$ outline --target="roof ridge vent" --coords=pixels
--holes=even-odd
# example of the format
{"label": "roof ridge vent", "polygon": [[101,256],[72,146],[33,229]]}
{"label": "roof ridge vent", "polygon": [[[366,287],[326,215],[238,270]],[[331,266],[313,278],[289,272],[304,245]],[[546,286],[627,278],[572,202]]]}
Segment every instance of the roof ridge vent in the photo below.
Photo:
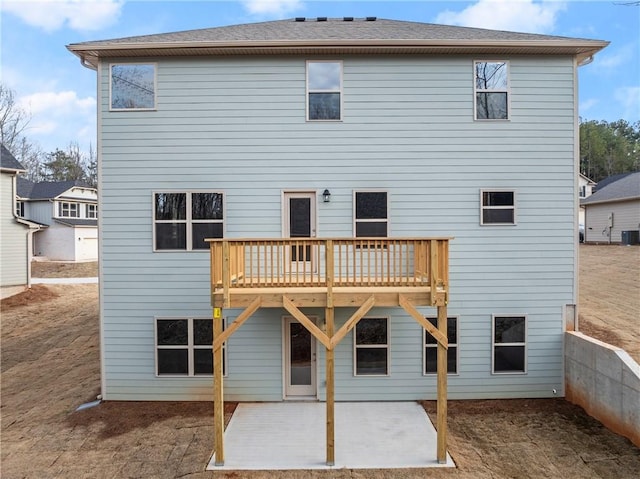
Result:
{"label": "roof ridge vent", "polygon": [[348,22],[350,22],[354,20],[354,17],[343,17],[343,21]]}
{"label": "roof ridge vent", "polygon": [[327,21],[327,17],[317,17],[317,22],[325,22]]}
{"label": "roof ridge vent", "polygon": [[304,17],[295,17],[295,22],[305,22],[306,18]]}
{"label": "roof ridge vent", "polygon": [[377,19],[377,17],[373,16],[369,16],[371,17],[366,17],[366,21],[376,21]]}

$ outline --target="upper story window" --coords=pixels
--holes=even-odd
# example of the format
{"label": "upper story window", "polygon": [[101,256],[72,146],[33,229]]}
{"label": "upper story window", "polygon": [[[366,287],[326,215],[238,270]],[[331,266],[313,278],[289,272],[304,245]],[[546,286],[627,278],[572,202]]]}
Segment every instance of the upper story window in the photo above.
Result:
{"label": "upper story window", "polygon": [[58,217],[76,218],[80,218],[80,206],[78,203],[68,202],[58,202]]}
{"label": "upper story window", "polygon": [[85,206],[86,208],[85,212],[86,218],[91,219],[96,219],[97,217],[97,205],[95,204],[86,204]]}
{"label": "upper story window", "polygon": [[25,215],[25,206],[23,201],[18,201],[20,200],[16,201],[16,210],[15,212],[16,216],[20,217],[24,217]]}
{"label": "upper story window", "polygon": [[156,64],[112,64],[110,67],[110,110],[151,110],[156,108]]}
{"label": "upper story window", "polygon": [[167,193],[154,193],[154,250],[206,250],[210,247],[204,240],[208,238],[223,238],[223,194],[218,192],[167,192]]}
{"label": "upper story window", "polygon": [[488,225],[492,224],[496,225],[515,224],[515,192],[512,190],[481,190],[481,225]]}
{"label": "upper story window", "polygon": [[342,61],[307,61],[307,94],[308,98],[307,109],[307,120],[342,120]]}
{"label": "upper story window", "polygon": [[509,101],[508,97],[509,93],[508,62],[474,61],[475,79],[475,119],[480,120],[507,120],[509,117]]}
{"label": "upper story window", "polygon": [[356,191],[354,194],[354,207],[355,237],[388,237],[388,197],[387,192],[373,191]]}

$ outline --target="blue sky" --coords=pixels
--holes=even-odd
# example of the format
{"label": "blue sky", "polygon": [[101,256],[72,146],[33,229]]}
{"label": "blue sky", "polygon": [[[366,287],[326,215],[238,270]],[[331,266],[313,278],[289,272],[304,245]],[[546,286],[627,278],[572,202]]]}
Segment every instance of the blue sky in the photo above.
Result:
{"label": "blue sky", "polygon": [[314,0],[171,1],[86,0],[13,1],[3,0],[1,4],[1,82],[14,91],[19,104],[32,115],[26,136],[47,151],[66,148],[70,142],[78,142],[85,151],[96,141],[96,73],[81,66],[79,60],[64,48],[70,43],[288,18],[299,16],[311,17],[374,16],[384,18],[596,39],[610,41],[611,45],[597,55],[592,63],[579,69],[580,88],[579,92],[580,114],[584,119],[613,121],[621,118],[633,123],[640,119],[640,6],[624,6],[626,0],[594,1],[524,0],[430,1],[324,1]]}

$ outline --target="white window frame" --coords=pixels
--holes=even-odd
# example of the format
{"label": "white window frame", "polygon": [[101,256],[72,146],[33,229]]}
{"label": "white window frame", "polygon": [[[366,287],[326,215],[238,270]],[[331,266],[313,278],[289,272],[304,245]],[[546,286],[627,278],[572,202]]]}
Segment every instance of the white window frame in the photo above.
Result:
{"label": "white window frame", "polygon": [[98,215],[98,208],[97,204],[87,203],[85,206],[85,214],[87,219],[97,219]]}
{"label": "white window frame", "polygon": [[20,217],[20,218],[24,217],[25,211],[25,202],[21,200],[16,200],[15,206],[16,206],[15,212],[16,216]]}
{"label": "white window frame", "polygon": [[[438,344],[426,344],[427,335],[431,335],[422,327],[423,335],[422,341],[423,347],[423,366],[422,368],[423,376],[427,376],[431,377],[437,375],[437,372],[426,372],[427,360],[426,348],[430,348],[437,349]],[[455,347],[455,352],[456,372],[452,373],[447,370],[447,374],[450,376],[455,376],[459,375],[459,351],[458,342],[454,343],[448,343],[448,348]],[[459,316],[448,316],[447,321],[451,319],[455,320],[456,338],[459,339]],[[428,316],[425,318],[429,321],[433,319],[437,323],[437,317]]]}
{"label": "white window frame", "polygon": [[[154,318],[153,324],[154,326],[154,340],[155,376],[159,378],[183,378],[187,377],[194,378],[211,378],[214,374],[194,374],[195,367],[194,352],[197,349],[209,349],[213,355],[213,346],[203,345],[194,345],[194,320],[206,320],[215,321],[209,317],[195,317],[185,316],[169,317],[160,316]],[[188,322],[188,345],[158,345],[157,326],[159,320],[184,320]],[[188,374],[160,374],[158,370],[159,365],[158,352],[161,349],[169,349],[182,350],[187,349],[188,370]],[[227,342],[224,342],[222,346],[223,362],[223,377],[227,377],[228,369]],[[223,332],[227,326],[227,318],[223,318]]]}
{"label": "white window frame", "polygon": [[[517,193],[515,189],[493,188],[480,189],[480,225],[485,226],[510,226],[517,225]],[[495,193],[509,192],[513,194],[513,206],[484,206],[484,193]],[[513,210],[513,222],[484,222],[484,210],[501,210]]]}
{"label": "white window frame", "polygon": [[[391,366],[390,361],[390,337],[391,339],[390,322],[389,317],[385,316],[371,316],[362,318],[355,326],[352,331],[353,341],[353,375],[356,377],[386,377],[390,376],[390,370]],[[358,374],[357,369],[357,349],[381,349],[386,348],[386,374]],[[356,344],[357,328],[359,324],[368,319],[382,319],[386,321],[387,340],[386,344],[370,344],[358,345]]]}
{"label": "white window frame", "polygon": [[[527,331],[528,327],[528,319],[526,314],[517,313],[517,314],[492,314],[491,341],[492,345],[491,354],[491,374],[496,375],[523,375],[527,374],[528,368],[528,349],[527,345],[528,333]],[[524,342],[500,343],[495,343],[495,332],[496,318],[506,318],[504,317],[521,318],[524,320]],[[523,360],[524,367],[524,371],[495,371],[495,355],[496,347],[502,347],[504,346],[519,346],[523,348],[524,362]]]}
{"label": "white window frame", "polygon": [[[390,195],[388,190],[378,189],[359,189],[357,190],[353,190],[352,203],[353,233],[353,237],[357,239],[357,223],[380,223],[385,222],[387,226],[387,235],[379,238],[387,238],[391,236],[389,216],[390,216]],[[356,197],[358,193],[386,193],[386,204],[387,216],[385,219],[381,218],[369,219],[356,219]]]}
{"label": "white window frame", "polygon": [[[136,111],[157,111],[157,86],[158,64],[154,62],[117,62],[109,64],[108,73],[109,95],[109,111],[119,112]],[[114,66],[119,66],[122,65],[128,65],[132,66],[141,65],[150,65],[154,67],[154,75],[153,86],[154,90],[153,95],[153,107],[143,108],[116,108],[112,107],[113,103],[112,92],[113,85],[112,78],[112,71]]]}
{"label": "white window frame", "polygon": [[[511,117],[511,82],[510,77],[511,69],[510,62],[506,60],[473,60],[473,101],[474,121],[496,121],[501,122],[510,121]],[[504,63],[507,69],[506,75],[507,85],[506,89],[478,89],[476,81],[476,65],[479,63]],[[506,105],[507,111],[506,118],[478,118],[477,101],[477,93],[506,93],[507,97]]]}
{"label": "white window frame", "polygon": [[[343,121],[344,115],[344,106],[343,102],[344,94],[344,65],[342,60],[307,60],[305,66],[305,78],[306,88],[305,99],[306,121],[311,122],[339,122]],[[340,86],[338,90],[323,90],[319,89],[317,90],[309,88],[309,63],[336,63],[340,65]],[[340,97],[340,117],[337,119],[311,119],[309,116],[309,103],[310,93],[339,93]]]}
{"label": "white window frame", "polygon": [[[58,201],[58,205],[57,218],[81,218],[80,209],[80,203],[76,202],[62,201]],[[74,215],[70,214],[75,211]]]}
{"label": "white window frame", "polygon": [[[179,251],[202,252],[208,253],[209,249],[193,249],[193,232],[192,228],[193,224],[216,223],[222,224],[223,238],[226,234],[226,226],[225,222],[226,214],[226,196],[223,191],[215,190],[161,190],[153,191],[151,196],[152,206],[152,243],[153,252],[175,252]],[[186,218],[183,220],[156,220],[155,199],[156,194],[186,194]],[[219,219],[192,220],[192,194],[197,194],[199,193],[209,193],[222,195],[223,206],[222,210],[223,218]],[[186,244],[184,249],[156,249],[156,224],[172,224],[174,223],[185,224],[186,232]]]}

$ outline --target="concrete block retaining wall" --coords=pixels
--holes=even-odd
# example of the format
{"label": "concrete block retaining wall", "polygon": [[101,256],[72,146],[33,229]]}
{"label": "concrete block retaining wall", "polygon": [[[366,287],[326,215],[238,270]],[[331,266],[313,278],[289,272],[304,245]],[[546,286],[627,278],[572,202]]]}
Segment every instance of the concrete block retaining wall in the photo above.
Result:
{"label": "concrete block retaining wall", "polygon": [[578,332],[566,332],[565,337],[565,395],[567,400],[584,408],[587,413],[601,422],[611,430],[628,438],[636,445],[640,447],[640,365],[622,349],[597,340]]}

